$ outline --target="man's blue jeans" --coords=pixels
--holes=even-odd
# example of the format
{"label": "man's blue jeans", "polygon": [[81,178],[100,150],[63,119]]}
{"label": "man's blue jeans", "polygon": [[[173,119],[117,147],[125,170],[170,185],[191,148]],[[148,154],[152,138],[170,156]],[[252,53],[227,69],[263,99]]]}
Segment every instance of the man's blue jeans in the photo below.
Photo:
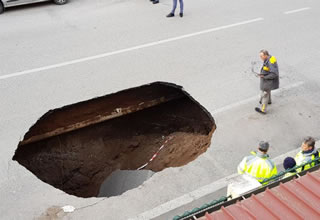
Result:
{"label": "man's blue jeans", "polygon": [[[173,0],[173,8],[171,13],[174,14],[177,6],[177,2],[178,0]],[[184,5],[183,0],[179,0],[180,7],[180,13],[183,13]]]}

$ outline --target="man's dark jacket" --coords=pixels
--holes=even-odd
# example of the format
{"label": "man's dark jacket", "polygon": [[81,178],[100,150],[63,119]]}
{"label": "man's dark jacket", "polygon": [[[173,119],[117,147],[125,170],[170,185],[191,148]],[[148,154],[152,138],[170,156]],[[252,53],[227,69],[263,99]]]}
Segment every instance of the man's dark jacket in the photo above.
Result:
{"label": "man's dark jacket", "polygon": [[271,56],[270,55],[266,61],[265,60],[263,66],[261,69],[261,74],[265,75],[264,76],[263,78],[260,78],[260,89],[263,91],[267,91],[274,90],[279,88],[279,71],[277,61],[275,57]]}

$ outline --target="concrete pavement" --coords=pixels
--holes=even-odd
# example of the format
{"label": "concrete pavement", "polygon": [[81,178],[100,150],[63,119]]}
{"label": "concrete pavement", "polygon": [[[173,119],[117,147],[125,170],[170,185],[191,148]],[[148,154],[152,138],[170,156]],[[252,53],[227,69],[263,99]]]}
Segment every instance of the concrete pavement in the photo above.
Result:
{"label": "concrete pavement", "polygon": [[[319,139],[320,92],[320,80],[318,60],[320,44],[319,17],[320,3],[315,0],[299,0],[269,1],[270,7],[261,2],[252,0],[204,1],[186,1],[185,18],[165,18],[171,7],[171,1],[164,1],[155,6],[146,1],[117,1],[79,0],[60,7],[48,4],[12,9],[0,16],[0,97],[1,103],[0,116],[0,211],[4,219],[28,219],[37,217],[51,206],[73,205],[77,208],[75,212],[68,214],[66,218],[75,219],[128,219],[235,172],[236,164],[262,139],[270,140],[272,146],[270,154],[276,156],[296,148],[304,136],[311,135]],[[183,167],[167,169],[155,175],[141,186],[120,196],[104,199],[83,199],[68,195],[42,182],[23,167],[11,159],[19,141],[40,116],[51,109],[136,86],[160,80],[179,84],[214,115],[218,127],[209,150],[194,161]],[[256,114],[253,110],[258,101],[253,99],[258,93],[258,81],[251,72],[251,61],[258,61],[258,51],[266,47],[278,59],[281,73],[281,87],[289,87],[275,95],[269,114],[265,117]],[[72,61],[89,57],[96,58],[74,63]],[[304,83],[296,87],[290,87],[298,82]]]}

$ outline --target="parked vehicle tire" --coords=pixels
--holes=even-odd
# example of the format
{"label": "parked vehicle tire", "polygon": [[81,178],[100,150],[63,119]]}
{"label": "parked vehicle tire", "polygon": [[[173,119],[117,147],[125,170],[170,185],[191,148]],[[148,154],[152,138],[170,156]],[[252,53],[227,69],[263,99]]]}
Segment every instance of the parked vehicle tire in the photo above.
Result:
{"label": "parked vehicle tire", "polygon": [[4,11],[4,7],[2,2],[0,0],[0,13],[1,15]]}
{"label": "parked vehicle tire", "polygon": [[53,0],[54,3],[58,5],[62,5],[67,3],[69,1],[67,0]]}

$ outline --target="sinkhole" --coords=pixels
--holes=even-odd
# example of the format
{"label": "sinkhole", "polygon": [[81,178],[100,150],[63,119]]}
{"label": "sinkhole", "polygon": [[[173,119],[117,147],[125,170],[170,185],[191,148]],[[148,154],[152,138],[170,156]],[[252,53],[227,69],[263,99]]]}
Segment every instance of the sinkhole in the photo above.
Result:
{"label": "sinkhole", "polygon": [[43,115],[29,130],[20,142],[13,158],[43,181],[69,194],[81,197],[113,196],[118,195],[131,188],[136,187],[151,176],[153,172],[157,172],[169,167],[177,167],[182,166],[194,160],[209,147],[212,135],[216,128],[214,120],[208,111],[197,102],[179,86],[163,82],[157,82],[137,87],[52,110]]}

